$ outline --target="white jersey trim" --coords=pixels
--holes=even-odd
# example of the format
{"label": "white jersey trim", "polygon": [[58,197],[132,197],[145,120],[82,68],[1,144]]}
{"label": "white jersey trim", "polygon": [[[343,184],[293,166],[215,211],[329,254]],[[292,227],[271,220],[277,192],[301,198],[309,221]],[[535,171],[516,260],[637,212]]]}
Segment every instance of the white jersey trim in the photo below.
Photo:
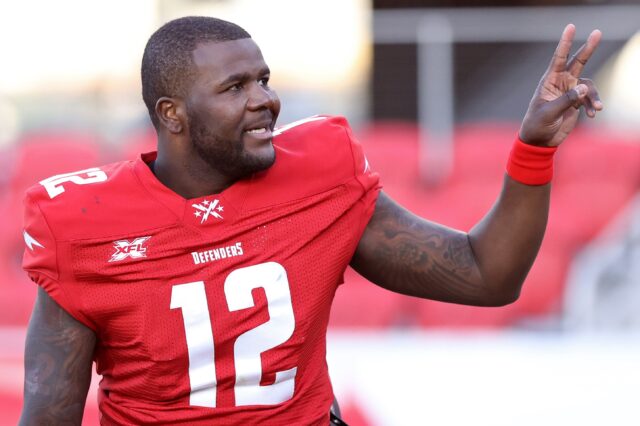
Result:
{"label": "white jersey trim", "polygon": [[316,116],[318,115],[309,117],[290,123],[278,128],[273,131],[273,136],[277,136],[290,129],[301,125],[310,122],[324,120],[330,117],[325,116]]}

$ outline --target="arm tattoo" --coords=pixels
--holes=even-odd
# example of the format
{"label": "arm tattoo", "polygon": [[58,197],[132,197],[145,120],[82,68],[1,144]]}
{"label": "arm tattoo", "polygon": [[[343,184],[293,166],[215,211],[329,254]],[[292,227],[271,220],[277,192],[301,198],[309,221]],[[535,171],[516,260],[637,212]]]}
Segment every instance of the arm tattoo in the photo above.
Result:
{"label": "arm tattoo", "polygon": [[80,425],[91,377],[91,369],[95,338],[92,331],[74,319],[54,302],[40,287],[28,329],[25,354],[24,406],[20,422],[20,426],[35,425]]}
{"label": "arm tattoo", "polygon": [[467,234],[421,219],[401,207],[383,193],[381,193],[373,216],[361,240],[351,265],[360,273],[373,282],[392,291],[425,298],[460,303],[479,303],[476,299],[481,290],[482,278]]}

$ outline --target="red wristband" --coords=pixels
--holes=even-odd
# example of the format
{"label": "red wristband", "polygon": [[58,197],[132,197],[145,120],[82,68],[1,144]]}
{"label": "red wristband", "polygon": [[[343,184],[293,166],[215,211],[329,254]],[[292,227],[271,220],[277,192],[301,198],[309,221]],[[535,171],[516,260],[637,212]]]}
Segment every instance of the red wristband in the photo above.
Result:
{"label": "red wristband", "polygon": [[529,185],[543,185],[548,183],[552,180],[553,174],[553,157],[558,147],[546,147],[529,145],[521,141],[518,137],[514,143],[509,158],[506,169],[508,175],[513,179],[521,183]]}

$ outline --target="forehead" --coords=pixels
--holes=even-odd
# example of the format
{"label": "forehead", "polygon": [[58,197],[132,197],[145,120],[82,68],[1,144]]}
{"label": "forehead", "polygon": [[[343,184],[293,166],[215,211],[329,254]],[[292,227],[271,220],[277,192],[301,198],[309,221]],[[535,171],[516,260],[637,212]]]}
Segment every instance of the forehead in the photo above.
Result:
{"label": "forehead", "polygon": [[247,73],[256,72],[266,67],[261,51],[255,42],[250,38],[219,42],[208,42],[200,43],[193,52],[193,61],[198,75],[203,78],[216,80],[226,78],[227,76],[239,73]]}

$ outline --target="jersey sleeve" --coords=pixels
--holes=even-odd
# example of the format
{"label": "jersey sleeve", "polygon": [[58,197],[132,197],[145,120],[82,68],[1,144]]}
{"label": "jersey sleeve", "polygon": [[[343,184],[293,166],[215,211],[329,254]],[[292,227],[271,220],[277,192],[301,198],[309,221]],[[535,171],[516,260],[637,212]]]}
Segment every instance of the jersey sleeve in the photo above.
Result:
{"label": "jersey sleeve", "polygon": [[23,234],[25,245],[22,266],[31,280],[44,289],[50,297],[70,315],[85,325],[95,330],[95,326],[81,312],[74,300],[67,293],[61,282],[61,273],[59,265],[58,243],[44,213],[38,201],[40,191],[32,190],[27,193],[24,202],[25,209]]}
{"label": "jersey sleeve", "polygon": [[375,205],[380,191],[382,187],[378,173],[374,172],[366,157],[362,144],[356,139],[350,127],[345,122],[345,129],[350,145],[353,163],[353,167],[355,178],[362,187],[364,191],[361,200],[363,210],[362,219],[358,232],[358,242],[375,209]]}
{"label": "jersey sleeve", "polygon": [[355,176],[363,187],[366,193],[372,191],[377,195],[381,188],[379,173],[374,172],[364,152],[363,146],[355,137],[350,127],[346,126],[346,130],[349,140],[353,159]]}

